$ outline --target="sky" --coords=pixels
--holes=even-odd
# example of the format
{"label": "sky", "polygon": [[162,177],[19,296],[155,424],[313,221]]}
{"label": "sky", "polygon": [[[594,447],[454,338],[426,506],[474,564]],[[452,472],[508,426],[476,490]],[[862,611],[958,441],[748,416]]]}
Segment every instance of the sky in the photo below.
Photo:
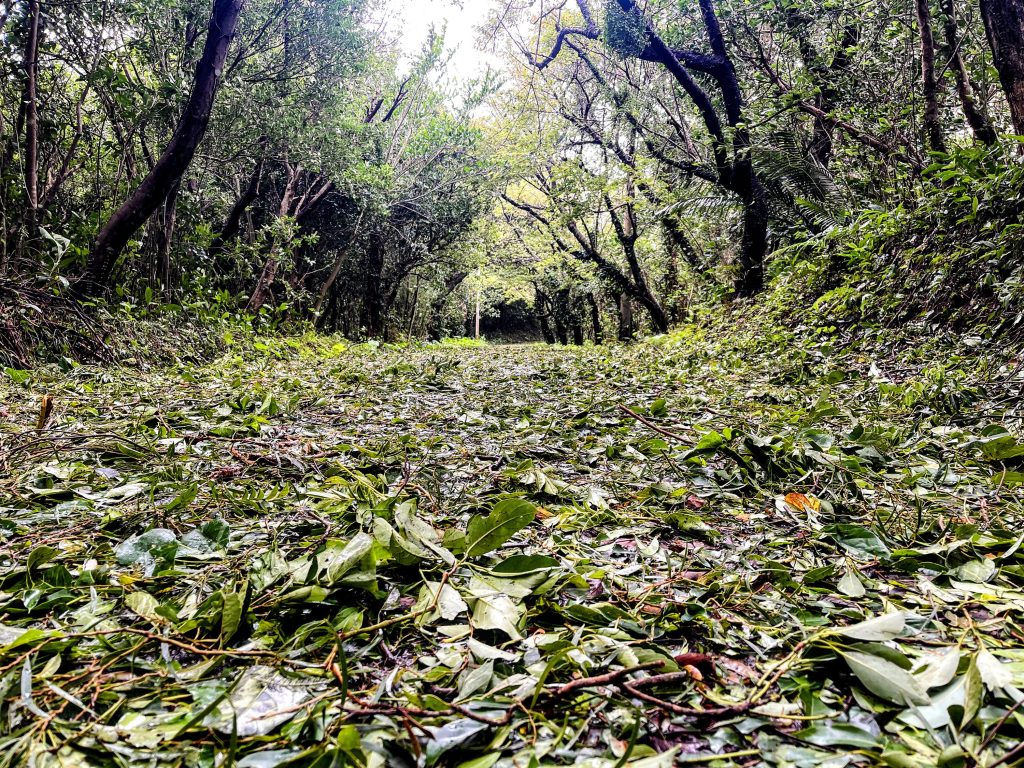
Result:
{"label": "sky", "polygon": [[447,50],[456,49],[449,69],[449,75],[459,81],[465,81],[483,74],[489,63],[496,68],[497,62],[495,57],[476,49],[477,27],[483,23],[493,5],[493,0],[400,0],[392,0],[388,20],[388,28],[401,38],[402,50],[407,58],[417,54],[426,40],[432,24],[439,30],[447,24],[445,44]]}

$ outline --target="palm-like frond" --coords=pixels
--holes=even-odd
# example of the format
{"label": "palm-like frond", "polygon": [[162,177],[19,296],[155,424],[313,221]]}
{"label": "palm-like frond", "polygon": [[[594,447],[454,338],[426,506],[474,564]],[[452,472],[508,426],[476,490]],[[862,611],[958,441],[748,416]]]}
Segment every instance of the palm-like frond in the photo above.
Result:
{"label": "palm-like frond", "polygon": [[826,229],[838,223],[849,208],[848,196],[829,171],[806,152],[797,136],[791,132],[776,132],[767,137],[765,143],[755,146],[751,153],[758,177],[768,191],[773,218],[791,225],[812,223],[817,229]]}

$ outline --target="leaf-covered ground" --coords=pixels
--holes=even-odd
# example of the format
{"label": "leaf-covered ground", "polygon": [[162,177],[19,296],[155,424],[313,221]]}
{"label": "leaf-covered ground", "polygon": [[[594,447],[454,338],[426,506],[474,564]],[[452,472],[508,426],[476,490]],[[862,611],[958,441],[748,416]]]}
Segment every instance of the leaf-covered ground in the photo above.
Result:
{"label": "leaf-covered ground", "polygon": [[1024,759],[1024,506],[1022,373],[1013,359],[987,360],[976,346],[908,345],[902,351],[794,343],[788,336],[728,338],[691,328],[657,344],[578,351],[537,347],[349,347],[323,339],[267,340],[208,365],[182,363],[157,370],[77,368],[0,376],[0,766],[473,766],[867,765],[914,766],[1011,765]]}

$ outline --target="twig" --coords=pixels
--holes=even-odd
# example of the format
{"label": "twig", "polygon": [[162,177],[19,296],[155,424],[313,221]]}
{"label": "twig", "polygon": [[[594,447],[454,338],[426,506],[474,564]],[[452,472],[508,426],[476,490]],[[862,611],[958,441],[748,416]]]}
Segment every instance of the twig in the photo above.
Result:
{"label": "twig", "polygon": [[156,642],[165,643],[194,654],[204,656],[222,656],[272,658],[284,661],[279,654],[272,651],[262,650],[218,649],[207,649],[179,640],[152,632],[128,628],[120,628],[115,630],[99,630],[76,634],[68,634],[58,639],[66,639],[92,637],[103,637],[121,634],[129,634],[143,637]]}
{"label": "twig", "polygon": [[439,584],[436,595],[430,604],[418,610],[385,620],[369,626],[339,634],[339,642],[355,637],[391,627],[416,618],[432,611],[436,608],[444,587],[452,574],[451,570],[444,573]]}
{"label": "twig", "polygon": [[703,709],[685,707],[668,702],[639,690],[635,684],[647,682],[645,679],[638,681],[629,681],[622,684],[623,689],[635,698],[645,701],[674,714],[695,717],[704,717],[715,718],[745,713],[755,706],[755,702],[749,701],[726,707]]}
{"label": "twig", "polygon": [[574,680],[550,691],[549,695],[556,696],[564,696],[574,691],[582,688],[593,687],[615,683],[633,673],[646,670],[660,668],[665,664],[661,661],[653,661],[625,669],[617,670],[600,675]]}
{"label": "twig", "polygon": [[623,405],[619,404],[617,408],[624,413],[656,432],[665,436],[681,442],[688,442],[687,439],[675,433],[661,427],[653,423],[641,415]]}

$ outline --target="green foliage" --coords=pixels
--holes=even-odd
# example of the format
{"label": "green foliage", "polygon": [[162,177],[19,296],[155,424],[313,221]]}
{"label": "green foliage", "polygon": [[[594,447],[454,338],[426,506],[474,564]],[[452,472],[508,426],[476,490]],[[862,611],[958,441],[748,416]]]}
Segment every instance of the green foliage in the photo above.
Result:
{"label": "green foliage", "polygon": [[624,12],[615,0],[607,0],[605,4],[604,33],[604,38],[608,46],[624,59],[638,55],[646,46],[648,42],[643,17],[638,9],[628,13]]}
{"label": "green foliage", "polygon": [[820,326],[917,321],[971,328],[977,333],[1018,335],[1024,331],[1024,317],[1019,308],[1024,292],[1024,273],[1015,255],[1024,243],[1024,227],[1018,217],[1024,201],[1024,172],[1018,163],[1007,163],[1005,152],[1015,152],[1015,148],[993,149],[975,148],[959,149],[936,160],[917,187],[920,196],[915,206],[903,205],[887,210],[878,208],[861,212],[853,221],[776,254],[773,270],[777,275],[775,294],[771,300],[785,314],[809,308],[811,321]]}

